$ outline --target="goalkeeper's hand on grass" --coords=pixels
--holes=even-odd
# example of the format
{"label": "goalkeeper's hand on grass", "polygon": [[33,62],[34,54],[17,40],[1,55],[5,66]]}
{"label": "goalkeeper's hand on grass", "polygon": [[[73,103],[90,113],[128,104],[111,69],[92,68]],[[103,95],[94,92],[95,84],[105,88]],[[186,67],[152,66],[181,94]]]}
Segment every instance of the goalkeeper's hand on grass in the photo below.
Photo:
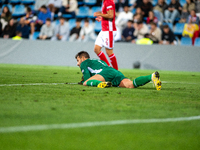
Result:
{"label": "goalkeeper's hand on grass", "polygon": [[82,85],[84,80],[83,75],[80,82],[77,83],[81,85]]}

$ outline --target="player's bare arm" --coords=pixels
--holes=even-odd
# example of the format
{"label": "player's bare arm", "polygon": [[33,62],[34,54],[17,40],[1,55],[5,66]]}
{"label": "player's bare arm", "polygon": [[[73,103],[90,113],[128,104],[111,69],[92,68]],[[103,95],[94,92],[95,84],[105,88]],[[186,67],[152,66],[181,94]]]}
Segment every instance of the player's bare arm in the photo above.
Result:
{"label": "player's bare arm", "polygon": [[94,19],[97,20],[99,23],[102,19],[102,17],[101,16],[98,16]]}
{"label": "player's bare arm", "polygon": [[107,14],[103,14],[102,12],[95,12],[94,15],[95,17],[99,17],[99,16],[107,19],[111,19],[112,20],[114,16],[114,11],[113,10],[109,10],[108,9]]}

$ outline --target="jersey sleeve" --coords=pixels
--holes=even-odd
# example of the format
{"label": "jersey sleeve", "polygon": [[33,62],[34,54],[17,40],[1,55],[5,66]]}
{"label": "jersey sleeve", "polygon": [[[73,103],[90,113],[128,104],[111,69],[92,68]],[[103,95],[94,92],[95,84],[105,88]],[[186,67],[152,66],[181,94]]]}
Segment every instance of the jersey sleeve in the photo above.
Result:
{"label": "jersey sleeve", "polygon": [[88,66],[83,64],[83,66],[81,63],[81,71],[83,75],[83,79],[82,83],[83,83],[88,79],[92,76],[91,75],[89,71],[86,66]]}
{"label": "jersey sleeve", "polygon": [[106,5],[106,11],[113,10],[114,10],[114,5],[112,4],[115,4],[111,2],[107,2]]}

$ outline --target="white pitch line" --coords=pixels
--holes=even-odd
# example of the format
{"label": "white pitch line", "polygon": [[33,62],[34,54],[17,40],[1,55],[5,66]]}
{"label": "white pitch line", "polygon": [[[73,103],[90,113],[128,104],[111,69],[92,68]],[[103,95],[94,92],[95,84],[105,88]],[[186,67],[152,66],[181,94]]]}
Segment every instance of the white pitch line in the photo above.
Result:
{"label": "white pitch line", "polygon": [[[162,83],[166,83],[169,84],[167,83],[174,84],[192,84],[192,85],[196,84],[200,84],[200,83],[195,83],[183,82],[175,82],[165,81],[161,81]],[[153,82],[152,81],[152,83],[153,83]]]}
{"label": "white pitch line", "polygon": [[64,83],[30,83],[26,84],[0,84],[0,86],[16,86],[29,85],[27,86],[36,85],[55,85],[66,84]]}
{"label": "white pitch line", "polygon": [[[68,84],[75,85],[79,83],[26,83],[24,84],[0,84],[0,87],[7,86],[20,86],[24,85],[28,86],[37,85],[55,85]],[[173,84],[200,84],[200,83],[195,83],[181,82],[174,82],[162,81],[162,83]],[[150,83],[152,83],[151,81]]]}
{"label": "white pitch line", "polygon": [[120,120],[110,121],[92,122],[75,123],[59,124],[41,125],[20,126],[10,127],[4,127],[0,128],[0,133],[7,133],[20,132],[37,131],[47,130],[54,129],[66,129],[79,128],[88,127],[105,126],[119,125],[128,124],[136,124],[153,123],[159,123],[172,122],[189,121],[196,120],[200,120],[200,116],[192,116],[190,117],[170,118],[156,119],[144,119],[126,120]]}

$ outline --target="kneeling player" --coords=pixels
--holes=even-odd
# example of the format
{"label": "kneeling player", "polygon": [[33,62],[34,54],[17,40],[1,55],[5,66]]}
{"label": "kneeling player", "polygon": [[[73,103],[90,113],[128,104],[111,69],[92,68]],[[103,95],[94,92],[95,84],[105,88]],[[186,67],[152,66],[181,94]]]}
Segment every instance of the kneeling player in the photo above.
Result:
{"label": "kneeling player", "polygon": [[108,66],[104,61],[96,59],[90,59],[90,57],[88,53],[84,51],[80,51],[75,57],[77,60],[77,66],[79,66],[83,74],[83,80],[82,82],[84,86],[95,86],[100,88],[109,87],[112,85],[112,86],[130,88],[136,88],[145,84],[151,81],[155,84],[157,90],[161,90],[161,82],[159,78],[159,74],[158,72],[154,72],[153,74],[145,76],[141,76],[137,78],[132,81],[124,76],[121,72]]}

